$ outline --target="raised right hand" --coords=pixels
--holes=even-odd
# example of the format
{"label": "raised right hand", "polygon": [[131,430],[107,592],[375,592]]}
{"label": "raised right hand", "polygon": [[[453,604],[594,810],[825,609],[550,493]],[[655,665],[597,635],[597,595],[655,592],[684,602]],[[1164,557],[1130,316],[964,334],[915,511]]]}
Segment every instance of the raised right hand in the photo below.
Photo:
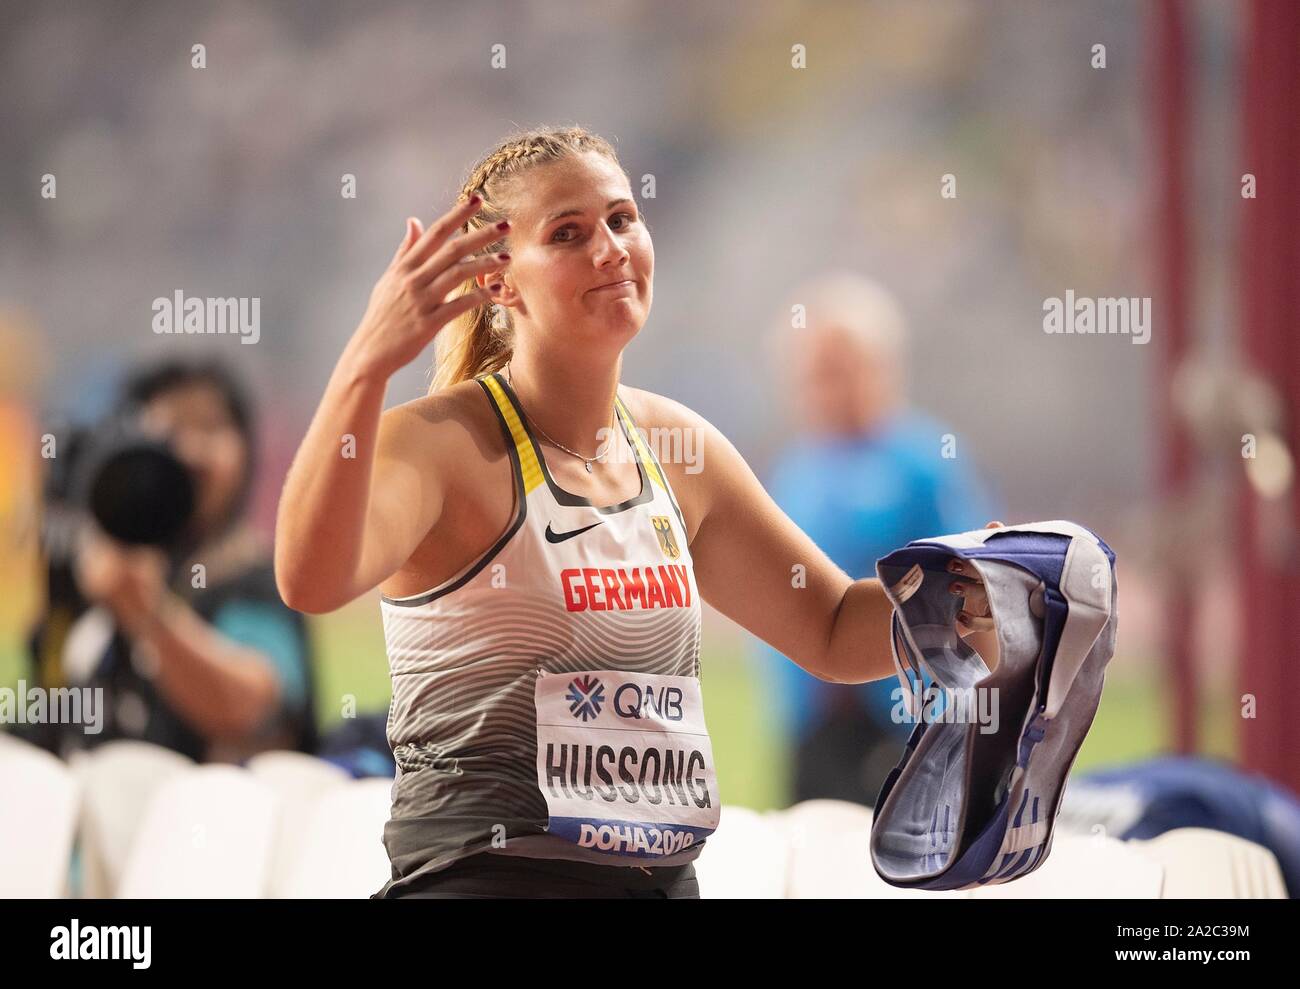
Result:
{"label": "raised right hand", "polygon": [[[468,257],[509,234],[508,220],[465,235],[459,230],[480,207],[476,196],[437,219],[426,231],[417,219],[409,218],[405,235],[389,265],[375,285],[366,311],[347,348],[349,358],[367,373],[381,374],[385,379],[416,358],[443,327],[461,313],[492,299],[500,288],[499,275],[509,263],[510,254],[498,253],[482,257]],[[494,272],[491,285],[480,287],[448,301],[448,296],[472,276]]]}

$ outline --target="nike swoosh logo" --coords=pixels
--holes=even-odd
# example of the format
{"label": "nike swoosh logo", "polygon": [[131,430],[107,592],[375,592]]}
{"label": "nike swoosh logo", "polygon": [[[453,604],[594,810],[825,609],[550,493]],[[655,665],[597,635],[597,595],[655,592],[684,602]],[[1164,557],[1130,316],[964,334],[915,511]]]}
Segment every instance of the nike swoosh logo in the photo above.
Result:
{"label": "nike swoosh logo", "polygon": [[603,520],[582,528],[563,533],[557,533],[553,531],[549,523],[546,529],[545,534],[547,541],[551,543],[559,543],[589,530],[603,523]]}

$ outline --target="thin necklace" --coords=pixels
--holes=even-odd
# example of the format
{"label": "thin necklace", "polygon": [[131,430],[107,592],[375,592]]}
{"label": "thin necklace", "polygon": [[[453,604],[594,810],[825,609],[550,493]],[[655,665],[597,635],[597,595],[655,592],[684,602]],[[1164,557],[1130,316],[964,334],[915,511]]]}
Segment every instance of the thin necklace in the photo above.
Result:
{"label": "thin necklace", "polygon": [[[613,432],[614,412],[612,408],[609,431],[611,436],[605,445],[605,449],[600,451],[592,458],[586,458],[581,454],[560,443],[548,435],[523,409],[520,401],[520,410],[523,414],[525,419],[550,443],[561,450],[583,461],[585,469],[589,474],[593,472],[592,463],[597,460],[602,460],[608,450],[609,443],[613,441]],[[514,388],[509,361],[505,368],[507,381],[514,392]],[[518,401],[517,391],[515,396]]]}

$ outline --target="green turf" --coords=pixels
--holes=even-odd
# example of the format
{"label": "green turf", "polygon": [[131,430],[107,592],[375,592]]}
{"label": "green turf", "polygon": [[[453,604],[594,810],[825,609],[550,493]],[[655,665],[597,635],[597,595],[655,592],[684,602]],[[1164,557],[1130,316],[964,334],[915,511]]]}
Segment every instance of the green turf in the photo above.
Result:
{"label": "green turf", "polygon": [[27,659],[24,646],[16,640],[7,638],[0,641],[0,686],[14,688],[18,680],[27,676],[28,670]]}
{"label": "green turf", "polygon": [[[1114,661],[1108,673],[1098,713],[1078,756],[1074,769],[1084,770],[1131,762],[1169,752],[1172,727],[1169,695],[1160,671],[1154,663],[1137,664]],[[1237,755],[1236,724],[1239,715],[1230,690],[1204,690],[1199,705],[1198,733],[1200,754],[1233,761]]]}
{"label": "green turf", "polygon": [[346,705],[354,705],[357,714],[386,712],[391,698],[380,612],[377,601],[362,599],[330,615],[314,617],[309,620],[316,661],[317,716],[320,727],[326,730],[342,721]]}
{"label": "green turf", "polygon": [[701,680],[706,716],[723,803],[763,810],[788,806],[791,782],[791,753],[786,739],[770,728],[775,720],[764,712],[765,705],[754,666],[737,650],[706,651],[701,658]]}

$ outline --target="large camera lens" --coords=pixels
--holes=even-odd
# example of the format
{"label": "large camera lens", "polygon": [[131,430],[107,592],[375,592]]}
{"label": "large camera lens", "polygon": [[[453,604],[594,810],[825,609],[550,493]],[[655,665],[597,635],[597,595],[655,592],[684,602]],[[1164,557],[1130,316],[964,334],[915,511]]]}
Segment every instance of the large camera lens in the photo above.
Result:
{"label": "large camera lens", "polygon": [[195,505],[194,484],[190,474],[168,445],[132,430],[117,431],[93,452],[86,466],[84,493],[85,502],[102,529],[110,536],[124,543],[169,548],[177,542],[193,513]]}

